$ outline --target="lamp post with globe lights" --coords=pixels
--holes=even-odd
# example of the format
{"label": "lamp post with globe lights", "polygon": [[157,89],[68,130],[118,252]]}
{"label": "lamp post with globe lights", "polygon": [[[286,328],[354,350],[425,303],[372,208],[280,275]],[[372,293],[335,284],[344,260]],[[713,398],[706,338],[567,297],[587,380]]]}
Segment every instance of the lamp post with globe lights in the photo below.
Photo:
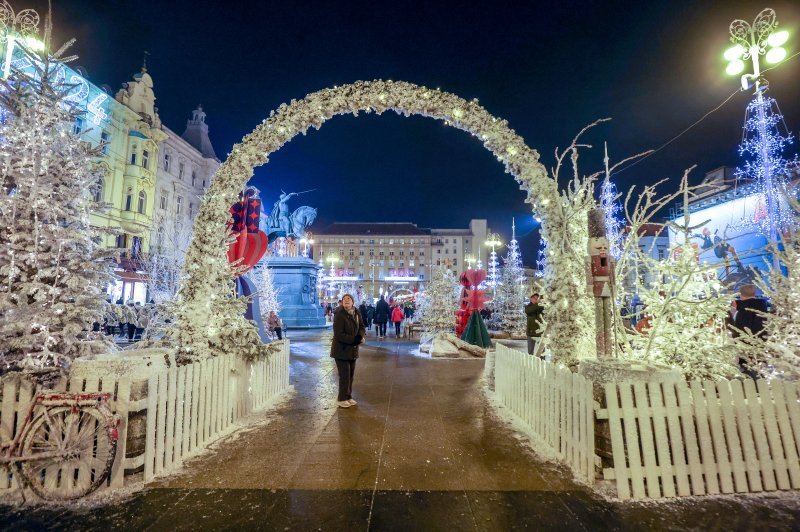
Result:
{"label": "lamp post with globe lights", "polygon": [[495,233],[491,233],[486,236],[485,245],[491,247],[491,251],[489,261],[489,268],[487,285],[492,288],[493,298],[496,294],[497,278],[497,270],[498,264],[496,248],[502,246],[502,242],[499,235]]}
{"label": "lamp post with globe lights", "polygon": [[[739,153],[753,155],[753,161],[746,163],[744,169],[737,172],[738,176],[746,176],[752,179],[764,201],[766,215],[761,227],[771,244],[777,246],[779,238],[779,228],[788,222],[787,209],[780,196],[786,185],[787,162],[780,156],[784,145],[791,142],[791,138],[772,131],[781,119],[779,112],[773,110],[774,99],[764,96],[769,84],[762,76],[760,59],[762,55],[768,64],[778,64],[786,58],[787,52],[784,46],[789,40],[789,32],[785,30],[777,31],[778,24],[775,11],[768,8],[759,13],[752,24],[742,20],[734,20],[729,26],[730,38],[734,45],[722,54],[728,62],[726,72],[730,75],[741,75],[740,80],[742,91],[754,89],[755,99],[748,105],[745,126],[745,135]],[[773,267],[779,268],[778,256],[773,252]],[[746,69],[746,61],[752,64],[752,73],[743,73]]]}

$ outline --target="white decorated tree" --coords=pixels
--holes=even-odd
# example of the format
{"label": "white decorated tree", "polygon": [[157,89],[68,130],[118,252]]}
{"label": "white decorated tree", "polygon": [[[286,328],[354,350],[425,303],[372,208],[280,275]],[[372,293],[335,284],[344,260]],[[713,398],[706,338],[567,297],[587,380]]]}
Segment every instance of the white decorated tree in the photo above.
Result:
{"label": "white decorated tree", "polygon": [[460,285],[451,271],[441,266],[434,266],[432,269],[431,278],[422,298],[418,298],[422,308],[422,312],[417,314],[417,321],[421,323],[426,334],[447,333],[453,333],[455,326],[455,314],[458,309],[458,294],[460,290]]}
{"label": "white decorated tree", "polygon": [[[729,308],[731,296],[716,276],[716,266],[700,260],[698,247],[693,241],[693,235],[704,223],[692,227],[689,208],[693,188],[688,186],[688,170],[684,175],[678,192],[655,200],[655,189],[659,184],[645,187],[629,215],[630,230],[624,242],[617,268],[617,279],[625,278],[631,268],[637,272],[641,269],[650,272],[650,281],[645,283],[637,273],[637,292],[645,306],[645,322],[631,338],[632,348],[622,355],[628,358],[663,364],[680,370],[687,379],[715,379],[733,376],[736,371],[733,351],[724,331],[724,319]],[[641,229],[662,206],[672,204],[679,196],[683,196],[684,216],[680,223],[669,222],[676,236],[668,258],[664,260],[653,258],[653,253],[641,240]]]}
{"label": "white decorated tree", "polygon": [[508,246],[508,253],[505,258],[494,303],[496,313],[501,330],[515,336],[524,336],[526,327],[526,317],[524,313],[524,308],[527,298],[527,290],[520,251],[515,235],[515,224],[512,226],[512,238]]}
{"label": "white decorated tree", "polygon": [[99,153],[74,133],[74,125],[81,112],[65,99],[75,86],[60,83],[55,71],[61,67],[52,56],[29,54],[36,73],[32,78],[15,71],[1,87],[0,104],[6,115],[0,128],[0,276],[0,372],[20,370],[38,373],[65,367],[76,357],[109,349],[110,345],[100,333],[92,333],[93,323],[101,323],[107,286],[111,280],[111,255],[101,246],[103,235],[89,224],[90,211],[99,207],[91,194],[102,175],[94,162]]}
{"label": "white decorated tree", "polygon": [[[755,283],[772,305],[771,312],[762,316],[764,320],[764,334],[759,336],[751,335],[752,331],[740,331],[736,342],[739,354],[748,360],[748,366],[766,375],[776,375],[796,381],[800,379],[800,235],[795,231],[787,231],[782,234],[781,246],[773,246],[773,251],[781,268],[768,268],[767,272],[756,278]],[[793,217],[792,224],[796,227],[800,220],[798,213],[799,204],[791,199],[787,202],[792,211],[786,215]]]}
{"label": "white decorated tree", "polygon": [[282,307],[279,298],[279,291],[274,284],[274,279],[270,268],[262,264],[253,269],[253,277],[258,291],[257,296],[259,299],[259,305],[260,313],[264,323],[266,324],[269,318],[271,312],[279,313]]}

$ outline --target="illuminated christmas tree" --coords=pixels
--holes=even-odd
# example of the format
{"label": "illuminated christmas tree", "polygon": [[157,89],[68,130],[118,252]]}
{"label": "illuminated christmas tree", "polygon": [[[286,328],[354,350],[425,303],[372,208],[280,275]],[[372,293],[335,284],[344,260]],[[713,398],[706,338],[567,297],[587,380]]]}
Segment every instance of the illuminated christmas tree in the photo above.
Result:
{"label": "illuminated christmas tree", "polygon": [[60,82],[56,74],[61,65],[44,52],[39,55],[27,51],[36,71],[32,77],[15,71],[0,91],[0,105],[6,112],[6,120],[0,126],[0,224],[0,360],[0,373],[17,370],[41,373],[68,367],[73,358],[110,349],[110,345],[101,334],[92,332],[94,323],[102,322],[106,288],[111,280],[111,252],[101,247],[103,234],[89,224],[89,212],[97,207],[92,194],[102,175],[94,161],[100,149],[90,147],[75,134],[74,125],[82,112],[66,99],[74,87]]}
{"label": "illuminated christmas tree", "polygon": [[794,142],[790,134],[782,135],[779,131],[779,126],[785,123],[775,100],[764,96],[762,91],[748,104],[744,127],[744,139],[739,148],[739,154],[748,159],[743,166],[737,169],[736,176],[752,181],[765,206],[763,216],[759,216],[757,222],[762,232],[770,238],[770,242],[777,242],[778,236],[795,221],[786,199],[788,188],[789,174],[798,164],[797,158],[788,161],[783,155],[783,150]]}
{"label": "illuminated christmas tree", "polygon": [[508,246],[508,254],[505,258],[495,299],[495,308],[501,330],[513,335],[520,336],[525,334],[526,317],[523,310],[527,298],[524,273],[520,251],[515,236],[515,223],[512,222],[512,238]]}

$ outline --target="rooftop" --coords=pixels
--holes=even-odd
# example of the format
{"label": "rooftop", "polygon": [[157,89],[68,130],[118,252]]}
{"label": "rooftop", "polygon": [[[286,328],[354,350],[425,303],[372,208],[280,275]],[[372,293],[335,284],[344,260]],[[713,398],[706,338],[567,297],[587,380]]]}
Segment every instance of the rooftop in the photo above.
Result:
{"label": "rooftop", "polygon": [[419,228],[416,224],[408,222],[393,223],[377,222],[370,222],[366,223],[334,223],[323,229],[317,231],[316,235],[392,235],[405,236],[430,235],[430,230]]}

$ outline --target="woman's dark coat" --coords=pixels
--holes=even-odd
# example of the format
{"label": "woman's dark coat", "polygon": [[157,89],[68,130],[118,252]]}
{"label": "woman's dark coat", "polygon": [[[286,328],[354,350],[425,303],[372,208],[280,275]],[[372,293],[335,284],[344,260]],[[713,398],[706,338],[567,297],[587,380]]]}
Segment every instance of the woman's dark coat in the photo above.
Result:
{"label": "woman's dark coat", "polygon": [[390,309],[388,303],[382,298],[376,304],[374,321],[379,324],[388,323],[390,316]]}
{"label": "woman's dark coat", "polygon": [[[331,358],[346,360],[354,360],[358,358],[358,344],[357,340],[362,340],[366,333],[364,324],[359,311],[356,309],[352,316],[345,310],[343,306],[339,306],[334,312],[333,325],[333,337],[330,354]],[[357,339],[358,336],[362,337]]]}

